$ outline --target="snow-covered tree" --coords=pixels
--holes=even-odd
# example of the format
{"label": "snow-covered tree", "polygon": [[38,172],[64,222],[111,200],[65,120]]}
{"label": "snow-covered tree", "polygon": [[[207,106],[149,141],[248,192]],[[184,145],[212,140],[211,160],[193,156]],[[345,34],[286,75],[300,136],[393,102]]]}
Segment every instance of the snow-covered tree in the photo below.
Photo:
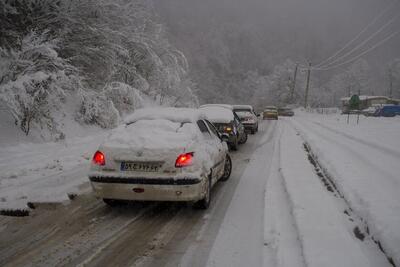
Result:
{"label": "snow-covered tree", "polygon": [[371,85],[371,78],[370,68],[366,60],[361,59],[357,61],[345,70],[334,75],[325,86],[326,90],[330,92],[331,97],[332,101],[335,105],[339,105],[341,97],[349,96],[360,93],[366,95],[372,95],[376,93],[374,89]]}
{"label": "snow-covered tree", "polygon": [[[6,0],[0,2],[0,87],[1,96],[23,131],[28,134],[32,122],[42,126],[47,124],[51,128],[57,128],[53,114],[63,106],[56,101],[65,101],[66,96],[79,97],[76,117],[78,121],[97,124],[103,127],[113,127],[118,123],[119,117],[141,106],[141,97],[147,97],[161,105],[196,106],[198,102],[193,90],[194,85],[187,75],[188,65],[185,56],[168,42],[163,26],[158,22],[150,2],[143,0],[78,0],[53,1],[49,0]],[[107,111],[102,113],[100,107]]]}
{"label": "snow-covered tree", "polygon": [[65,100],[66,91],[73,91],[79,84],[79,79],[76,73],[76,69],[65,60],[59,57],[56,51],[57,45],[55,40],[49,41],[46,34],[39,34],[32,32],[23,38],[20,50],[15,51],[3,49],[0,50],[0,60],[3,66],[0,75],[0,98],[14,117],[16,124],[28,135],[33,123],[40,128],[45,128],[59,137],[61,133],[57,121],[54,120],[52,113],[58,110],[59,104]]}

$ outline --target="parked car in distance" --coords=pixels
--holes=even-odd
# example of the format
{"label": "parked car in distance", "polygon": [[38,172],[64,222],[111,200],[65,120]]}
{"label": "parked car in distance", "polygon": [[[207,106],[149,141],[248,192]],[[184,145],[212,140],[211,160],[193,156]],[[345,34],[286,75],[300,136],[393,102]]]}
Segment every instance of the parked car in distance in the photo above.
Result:
{"label": "parked car in distance", "polygon": [[209,206],[211,196],[210,191],[214,184],[219,180],[225,181],[229,178],[232,167],[227,145],[213,125],[196,109],[178,108],[155,108],[151,109],[139,109],[126,119],[126,124],[120,126],[113,131],[99,147],[92,160],[89,175],[89,179],[96,196],[103,199],[106,204],[114,205],[124,200],[157,201],[184,201],[195,202],[195,206],[205,209]]}
{"label": "parked car in distance", "polygon": [[395,115],[400,115],[400,105],[386,105],[376,110],[375,114],[374,112],[374,116],[392,117],[397,116]]}
{"label": "parked car in distance", "polygon": [[204,105],[199,108],[202,114],[216,127],[220,134],[228,134],[228,139],[227,143],[232,150],[238,150],[238,144],[246,143],[247,139],[247,133],[246,133],[243,125],[240,121],[239,117],[231,109],[222,106],[214,105]]}
{"label": "parked car in distance", "polygon": [[375,116],[376,111],[380,108],[376,106],[372,106],[370,107],[369,107],[365,109],[361,110],[361,114],[363,114],[363,115],[368,117],[371,116]]}
{"label": "parked car in distance", "polygon": [[294,116],[294,112],[291,108],[285,107],[280,107],[282,108],[278,108],[278,116]]}
{"label": "parked car in distance", "polygon": [[267,106],[263,112],[263,119],[273,119],[278,120],[278,109],[274,106],[268,106],[268,108]]}
{"label": "parked car in distance", "polygon": [[235,112],[239,117],[241,121],[244,126],[246,131],[251,133],[252,134],[253,134],[258,131],[258,118],[254,111],[253,107],[250,105],[234,105],[233,107]]}

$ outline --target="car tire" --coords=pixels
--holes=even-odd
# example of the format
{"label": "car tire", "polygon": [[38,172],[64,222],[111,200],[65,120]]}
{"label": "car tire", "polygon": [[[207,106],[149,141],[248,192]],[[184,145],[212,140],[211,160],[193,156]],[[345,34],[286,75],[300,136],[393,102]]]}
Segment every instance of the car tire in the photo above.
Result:
{"label": "car tire", "polygon": [[239,140],[239,144],[243,144],[246,143],[246,142],[248,138],[248,137],[247,133],[244,133],[244,134],[240,141]]}
{"label": "car tire", "polygon": [[230,144],[230,149],[234,151],[237,151],[238,149],[238,141],[236,137],[234,142]]}
{"label": "car tire", "polygon": [[103,202],[106,204],[111,207],[114,207],[121,206],[124,202],[120,200],[114,199],[109,199],[105,198],[104,197]]}
{"label": "car tire", "polygon": [[224,172],[221,178],[220,177],[220,181],[224,181],[223,182],[228,180],[231,174],[232,168],[232,163],[231,158],[229,154],[227,154],[226,157],[224,168]]}
{"label": "car tire", "polygon": [[206,194],[206,196],[202,199],[198,201],[194,204],[194,208],[199,209],[203,209],[203,210],[207,209],[210,205],[211,199],[211,173],[208,178],[208,183]]}

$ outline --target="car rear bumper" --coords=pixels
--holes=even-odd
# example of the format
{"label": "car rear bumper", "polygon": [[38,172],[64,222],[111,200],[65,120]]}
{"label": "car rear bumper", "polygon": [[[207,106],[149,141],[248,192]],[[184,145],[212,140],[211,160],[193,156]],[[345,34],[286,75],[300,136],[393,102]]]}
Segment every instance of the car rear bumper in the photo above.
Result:
{"label": "car rear bumper", "polygon": [[274,119],[277,119],[278,117],[278,115],[276,114],[265,114],[264,117],[264,119],[272,119],[270,118]]}
{"label": "car rear bumper", "polygon": [[246,133],[247,132],[255,131],[257,128],[257,123],[248,124],[244,124],[243,122],[243,125],[245,129]]}
{"label": "car rear bumper", "polygon": [[132,200],[149,201],[196,201],[204,198],[206,191],[206,179],[191,178],[187,179],[161,178],[151,179],[147,178],[124,178],[102,177],[89,177],[93,189],[96,197],[110,199]]}

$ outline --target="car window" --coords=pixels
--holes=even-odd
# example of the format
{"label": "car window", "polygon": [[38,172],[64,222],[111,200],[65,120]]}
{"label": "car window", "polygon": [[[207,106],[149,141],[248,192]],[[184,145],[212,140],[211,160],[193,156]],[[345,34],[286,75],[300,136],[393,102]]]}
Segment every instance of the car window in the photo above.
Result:
{"label": "car window", "polygon": [[214,125],[208,121],[206,120],[205,120],[207,124],[208,125],[210,130],[211,130],[212,134],[213,134],[218,138],[219,138],[219,134]]}
{"label": "car window", "polygon": [[234,112],[233,111],[234,117],[234,123],[237,127],[240,123],[240,119],[236,113]]}
{"label": "car window", "polygon": [[202,133],[206,133],[210,134],[210,133],[205,123],[203,122],[205,121],[199,120],[198,119],[197,124],[199,128]]}
{"label": "car window", "polygon": [[241,118],[245,117],[249,117],[250,115],[250,117],[254,114],[249,111],[239,111],[235,113]]}

